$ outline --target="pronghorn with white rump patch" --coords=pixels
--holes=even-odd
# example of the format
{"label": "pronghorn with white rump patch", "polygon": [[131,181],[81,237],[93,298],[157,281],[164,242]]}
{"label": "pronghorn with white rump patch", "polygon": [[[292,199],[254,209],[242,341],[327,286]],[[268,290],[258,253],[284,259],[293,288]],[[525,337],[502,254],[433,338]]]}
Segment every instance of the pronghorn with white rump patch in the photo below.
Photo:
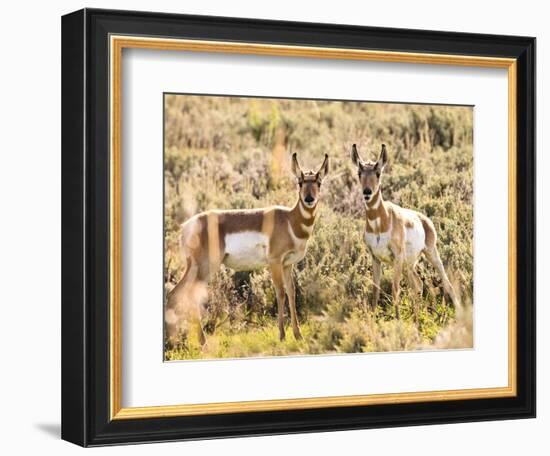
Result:
{"label": "pronghorn with white rump patch", "polygon": [[351,152],[352,161],[358,168],[358,176],[362,189],[366,212],[366,219],[365,240],[369,250],[372,254],[374,290],[373,309],[377,306],[380,293],[380,282],[382,270],[382,262],[393,264],[394,270],[392,289],[392,298],[397,318],[399,318],[399,305],[400,283],[403,270],[405,268],[410,285],[418,294],[422,295],[422,282],[415,268],[422,251],[437,271],[441,278],[444,289],[450,296],[455,306],[459,304],[458,298],[447,276],[436,245],[437,235],[435,228],[431,220],[425,215],[413,210],[403,208],[393,203],[383,200],[381,188],[381,177],[388,160],[386,148],[383,143],[379,159],[375,162],[361,160],[355,143]]}
{"label": "pronghorn with white rump patch", "polygon": [[308,239],[312,233],[317,213],[321,184],[329,169],[328,154],[317,172],[301,170],[295,152],[292,156],[292,171],[296,178],[299,188],[298,200],[292,208],[277,206],[248,210],[211,210],[196,215],[184,222],[181,228],[180,246],[186,267],[182,278],[168,295],[165,310],[165,332],[167,345],[172,346],[177,342],[184,325],[193,324],[197,329],[200,343],[204,344],[206,340],[201,324],[200,301],[204,300],[208,281],[222,264],[236,271],[248,271],[269,267],[277,298],[279,335],[281,340],[285,338],[284,317],[285,294],[288,298],[292,328],[296,340],[301,338],[295,303],[295,288],[292,276],[293,265],[304,258]]}

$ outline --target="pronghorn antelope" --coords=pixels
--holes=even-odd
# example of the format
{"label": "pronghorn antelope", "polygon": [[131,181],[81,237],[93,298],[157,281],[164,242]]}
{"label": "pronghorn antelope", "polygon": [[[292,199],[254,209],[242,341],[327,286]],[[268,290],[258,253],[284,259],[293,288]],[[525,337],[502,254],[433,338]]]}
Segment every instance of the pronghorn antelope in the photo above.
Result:
{"label": "pronghorn antelope", "polygon": [[392,298],[395,308],[397,318],[399,318],[399,305],[400,283],[403,269],[405,268],[410,285],[418,294],[422,295],[422,282],[415,268],[422,251],[440,275],[444,289],[450,296],[454,305],[459,304],[457,296],[447,276],[436,245],[437,235],[432,221],[426,216],[420,213],[383,200],[381,188],[381,177],[388,160],[386,148],[383,143],[379,159],[375,162],[361,160],[355,143],[352,147],[351,157],[353,162],[358,168],[358,176],[362,189],[366,212],[366,219],[365,240],[368,248],[372,255],[374,288],[373,309],[377,306],[380,293],[380,282],[382,269],[381,262],[393,263],[394,271],[392,287]]}
{"label": "pronghorn antelope", "polygon": [[186,268],[182,278],[167,297],[165,312],[166,339],[168,346],[173,346],[185,325],[192,321],[197,329],[199,341],[203,346],[206,341],[200,319],[200,300],[205,298],[206,284],[222,264],[236,271],[250,271],[266,267],[270,269],[278,306],[278,323],[280,340],[285,338],[284,317],[285,294],[288,298],[292,327],[295,338],[301,338],[295,303],[295,288],[292,276],[293,265],[305,257],[307,242],[312,233],[316,216],[321,184],[329,169],[328,154],[317,172],[310,171],[302,172],[294,152],[292,156],[292,171],[297,180],[299,188],[297,201],[293,208],[278,206],[248,210],[210,210],[191,217],[181,226],[180,246]]}

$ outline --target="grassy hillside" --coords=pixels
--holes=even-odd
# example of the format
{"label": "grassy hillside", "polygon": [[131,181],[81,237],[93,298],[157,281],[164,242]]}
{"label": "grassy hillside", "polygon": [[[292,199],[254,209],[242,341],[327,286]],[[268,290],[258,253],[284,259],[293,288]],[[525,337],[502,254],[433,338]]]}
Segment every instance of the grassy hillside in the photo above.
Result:
{"label": "grassy hillside", "polygon": [[[289,151],[296,152],[303,168],[318,168],[326,152],[331,158],[331,172],[323,184],[319,213],[305,259],[293,267],[297,288],[297,307],[304,339],[297,343],[289,330],[285,342],[278,341],[275,294],[267,271],[236,273],[223,267],[209,286],[209,298],[204,304],[204,321],[208,344],[203,348],[191,338],[183,338],[177,348],[166,353],[166,359],[180,359],[407,350],[423,348],[472,347],[472,336],[473,248],[473,117],[471,108],[396,104],[256,99],[167,95],[165,101],[165,287],[168,292],[182,276],[183,268],[178,246],[179,225],[192,215],[208,209],[257,208],[274,204],[293,205],[297,198],[297,189],[289,170]],[[424,213],[433,220],[439,235],[438,246],[448,273],[467,306],[457,310],[446,304],[435,270],[423,260],[419,270],[424,283],[424,292],[418,313],[414,313],[413,294],[404,279],[401,299],[401,320],[395,320],[391,302],[392,266],[383,266],[381,303],[374,312],[367,307],[372,291],[371,261],[363,239],[365,217],[360,187],[350,157],[351,144],[357,143],[364,159],[377,157],[382,141],[388,146],[389,161],[383,182],[383,198]]]}

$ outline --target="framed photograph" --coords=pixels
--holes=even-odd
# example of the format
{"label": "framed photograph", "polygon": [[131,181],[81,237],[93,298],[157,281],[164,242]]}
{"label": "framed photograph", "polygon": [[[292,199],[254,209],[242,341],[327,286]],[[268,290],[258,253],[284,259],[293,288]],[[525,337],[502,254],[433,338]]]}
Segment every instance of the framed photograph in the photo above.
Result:
{"label": "framed photograph", "polygon": [[62,438],[82,446],[535,417],[535,38],[86,9],[62,17],[62,261]]}

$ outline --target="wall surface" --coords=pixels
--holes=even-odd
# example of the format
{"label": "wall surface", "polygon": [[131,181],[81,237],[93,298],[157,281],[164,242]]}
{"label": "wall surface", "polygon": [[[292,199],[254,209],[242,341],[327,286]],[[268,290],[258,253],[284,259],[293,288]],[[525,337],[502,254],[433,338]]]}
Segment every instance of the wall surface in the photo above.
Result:
{"label": "wall surface", "polygon": [[427,29],[536,36],[538,49],[538,259],[539,304],[538,309],[538,418],[534,420],[496,422],[210,441],[146,445],[93,450],[95,454],[168,454],[178,452],[195,455],[226,454],[317,454],[354,453],[423,455],[428,454],[462,455],[467,454],[547,454],[550,446],[546,437],[550,424],[549,364],[550,338],[543,326],[550,316],[546,304],[550,297],[544,281],[550,274],[548,241],[541,235],[550,231],[548,208],[542,208],[550,190],[550,185],[543,176],[550,163],[544,155],[542,120],[550,117],[550,99],[541,82],[548,79],[550,36],[543,2],[486,2],[463,0],[459,2],[424,1],[362,2],[343,0],[332,2],[279,0],[275,2],[206,0],[189,0],[185,2],[130,0],[35,2],[21,1],[4,4],[0,21],[1,46],[0,97],[0,276],[0,333],[2,364],[0,379],[0,416],[2,435],[0,446],[4,454],[42,453],[71,454],[82,450],[59,439],[60,425],[60,40],[60,15],[85,7],[165,11],[169,12]]}

